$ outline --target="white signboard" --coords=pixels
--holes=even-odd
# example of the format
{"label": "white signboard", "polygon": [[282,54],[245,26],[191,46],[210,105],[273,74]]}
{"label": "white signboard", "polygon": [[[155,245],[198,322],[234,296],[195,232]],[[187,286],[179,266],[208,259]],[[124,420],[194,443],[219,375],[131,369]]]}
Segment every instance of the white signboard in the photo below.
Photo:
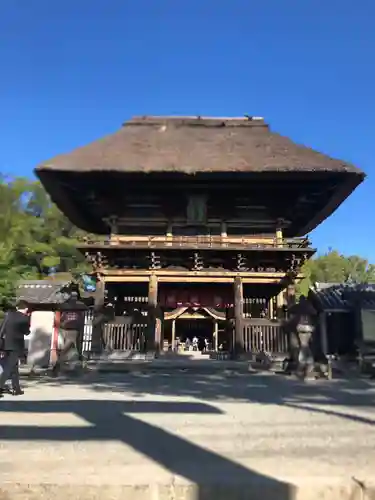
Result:
{"label": "white signboard", "polygon": [[26,339],[28,347],[27,363],[34,366],[48,367],[50,359],[51,344],[52,340],[54,324],[54,312],[50,311],[33,311],[31,317],[30,335]]}

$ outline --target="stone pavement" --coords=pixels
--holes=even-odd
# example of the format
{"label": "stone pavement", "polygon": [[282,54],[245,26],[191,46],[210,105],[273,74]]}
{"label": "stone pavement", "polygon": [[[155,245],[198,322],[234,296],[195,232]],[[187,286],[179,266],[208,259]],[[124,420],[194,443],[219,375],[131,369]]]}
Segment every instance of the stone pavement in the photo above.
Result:
{"label": "stone pavement", "polygon": [[372,479],[375,483],[375,382],[364,380],[337,380],[304,383],[273,374],[182,374],[157,371],[159,373],[89,374],[76,378],[55,380],[42,377],[25,381],[27,394],[19,398],[6,397],[0,401],[0,500],[68,499],[185,500],[271,499],[276,500],[338,500],[375,498]]}

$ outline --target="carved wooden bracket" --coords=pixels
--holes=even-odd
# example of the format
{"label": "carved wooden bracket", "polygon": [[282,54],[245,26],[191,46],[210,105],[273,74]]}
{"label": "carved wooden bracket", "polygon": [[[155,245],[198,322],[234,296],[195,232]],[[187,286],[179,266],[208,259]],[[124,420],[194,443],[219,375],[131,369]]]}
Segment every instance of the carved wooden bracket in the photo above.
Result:
{"label": "carved wooden bracket", "polygon": [[85,254],[86,261],[92,266],[93,272],[99,272],[97,271],[102,270],[108,265],[108,261],[106,257],[100,252],[93,253],[87,252]]}
{"label": "carved wooden bracket", "polygon": [[249,270],[247,258],[240,253],[238,253],[236,259],[236,269],[241,272],[245,272]]}
{"label": "carved wooden bracket", "polygon": [[196,271],[200,271],[204,269],[204,264],[202,256],[197,252],[195,252],[193,256],[193,265],[192,270]]}
{"label": "carved wooden bracket", "polygon": [[150,263],[149,268],[152,270],[157,270],[162,268],[161,262],[160,255],[154,252],[151,252],[149,259]]}

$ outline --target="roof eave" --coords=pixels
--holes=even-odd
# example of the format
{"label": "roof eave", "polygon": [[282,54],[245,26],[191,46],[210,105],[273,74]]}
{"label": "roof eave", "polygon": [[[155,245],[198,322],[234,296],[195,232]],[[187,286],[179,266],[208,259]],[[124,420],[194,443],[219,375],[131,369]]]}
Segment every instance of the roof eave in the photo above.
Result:
{"label": "roof eave", "polygon": [[309,233],[317,227],[321,223],[334,213],[337,208],[345,201],[364,180],[367,175],[363,172],[360,171],[356,172],[347,172],[346,175],[347,179],[333,195],[325,206],[310,220],[308,224],[300,229],[297,236],[303,236]]}
{"label": "roof eave", "polygon": [[[76,226],[88,232],[92,232],[92,226],[86,217],[82,214],[82,210],[74,204],[70,198],[64,195],[64,191],[60,188],[58,183],[50,174],[52,171],[41,167],[34,170],[34,171],[37,176],[52,200],[68,219],[72,221]],[[99,230],[99,234],[107,234],[108,229],[104,222]],[[96,226],[100,225],[101,221],[96,219],[94,225]],[[64,207],[64,210],[61,208]]]}

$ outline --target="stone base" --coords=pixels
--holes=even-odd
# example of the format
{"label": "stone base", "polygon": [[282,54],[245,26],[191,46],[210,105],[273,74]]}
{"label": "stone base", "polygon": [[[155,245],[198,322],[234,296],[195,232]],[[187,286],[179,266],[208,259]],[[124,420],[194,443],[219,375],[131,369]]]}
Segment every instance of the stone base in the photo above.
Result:
{"label": "stone base", "polygon": [[358,500],[375,500],[375,488],[371,486],[350,480],[339,482],[327,480],[327,484],[290,484],[279,481],[270,480],[268,483],[266,479],[247,483],[228,484],[222,483],[197,485],[189,483],[181,484],[174,482],[170,484],[104,485],[34,484],[2,483],[0,487],[0,500],[66,500],[112,500],[116,499],[137,500],[251,500]]}

